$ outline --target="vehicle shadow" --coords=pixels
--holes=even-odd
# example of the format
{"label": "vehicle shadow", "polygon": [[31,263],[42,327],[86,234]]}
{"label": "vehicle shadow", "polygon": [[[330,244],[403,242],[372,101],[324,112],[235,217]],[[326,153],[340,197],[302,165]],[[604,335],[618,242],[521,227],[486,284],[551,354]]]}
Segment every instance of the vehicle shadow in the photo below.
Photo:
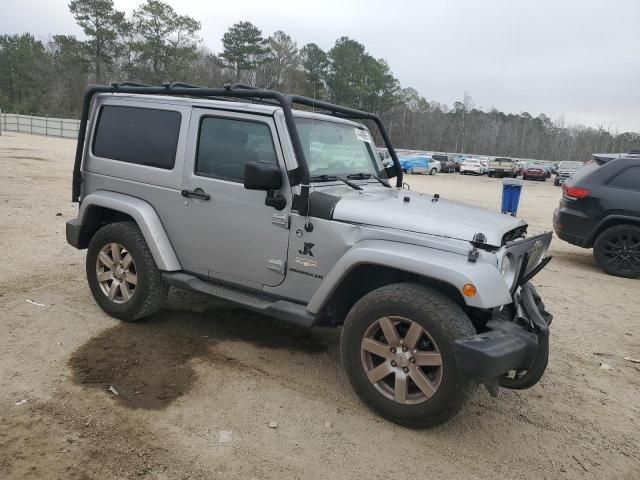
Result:
{"label": "vehicle shadow", "polygon": [[122,322],[90,339],[73,353],[68,362],[75,383],[105,391],[112,386],[115,390],[118,401],[124,406],[152,410],[163,409],[174,400],[188,392],[197,379],[192,360],[197,358],[213,362],[221,360],[235,362],[237,368],[253,368],[233,358],[220,359],[221,353],[212,353],[218,343],[233,341],[245,342],[262,349],[276,349],[308,355],[322,354],[337,341],[335,331],[309,329],[294,325],[189,292],[172,291],[168,308],[140,322],[130,323]]}

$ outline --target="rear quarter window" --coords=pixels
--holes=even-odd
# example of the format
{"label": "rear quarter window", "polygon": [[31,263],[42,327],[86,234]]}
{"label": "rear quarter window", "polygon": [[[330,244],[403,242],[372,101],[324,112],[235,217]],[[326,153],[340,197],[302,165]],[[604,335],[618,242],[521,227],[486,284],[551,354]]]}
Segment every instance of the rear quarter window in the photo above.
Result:
{"label": "rear quarter window", "polygon": [[596,162],[588,162],[585,166],[581,167],[575,172],[571,175],[571,179],[574,184],[589,175],[600,168],[600,165]]}
{"label": "rear quarter window", "polygon": [[175,111],[123,106],[106,105],[101,107],[98,117],[92,149],[93,155],[104,158],[135,164],[148,166],[170,170],[174,167],[182,113]]}
{"label": "rear quarter window", "polygon": [[634,166],[626,169],[621,172],[609,181],[609,186],[611,187],[629,190],[638,191],[640,192],[640,166]]}

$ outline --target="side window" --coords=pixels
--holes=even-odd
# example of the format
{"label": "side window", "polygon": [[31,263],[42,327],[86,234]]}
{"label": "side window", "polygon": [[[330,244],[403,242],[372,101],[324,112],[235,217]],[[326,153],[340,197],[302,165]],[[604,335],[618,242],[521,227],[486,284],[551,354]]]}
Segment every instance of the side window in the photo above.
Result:
{"label": "side window", "polygon": [[170,170],[174,167],[181,120],[181,114],[176,111],[109,105],[104,105],[99,113],[92,150],[94,155],[101,157],[124,162],[149,166]]}
{"label": "side window", "polygon": [[244,181],[244,164],[249,161],[259,161],[273,163],[277,163],[277,158],[270,128],[265,123],[214,117],[205,117],[201,120],[195,171],[196,175],[215,177],[240,182]]}
{"label": "side window", "polygon": [[611,187],[624,189],[638,191],[640,192],[640,166],[637,166],[628,168],[620,173],[611,180],[610,179],[609,186]]}

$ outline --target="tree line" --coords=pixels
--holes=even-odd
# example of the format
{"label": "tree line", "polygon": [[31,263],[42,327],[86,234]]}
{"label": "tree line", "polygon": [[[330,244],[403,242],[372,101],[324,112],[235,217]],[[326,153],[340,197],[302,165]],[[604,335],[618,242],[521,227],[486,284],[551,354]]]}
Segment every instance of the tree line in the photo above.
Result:
{"label": "tree line", "polygon": [[69,10],[84,33],[83,39],[70,35],[53,35],[46,43],[29,34],[0,35],[0,108],[7,112],[75,118],[79,115],[82,91],[89,83],[106,83],[125,79],[152,84],[179,81],[217,88],[230,81],[304,95],[372,112],[381,116],[395,145],[402,148],[558,160],[585,160],[594,152],[626,151],[640,145],[640,132],[613,133],[607,129],[565,124],[562,120],[554,122],[543,113],[535,117],[526,112],[515,114],[477,108],[468,92],[451,106],[428,100],[411,87],[403,88],[385,60],[373,57],[362,44],[346,36],[339,38],[327,52],[313,42],[300,47],[286,32],[277,31],[266,37],[256,25],[241,21],[231,26],[222,36],[223,51],[215,53],[204,46],[199,36],[201,25],[196,19],[178,13],[169,5],[159,0],[145,0],[129,15],[115,9],[112,0],[71,0]]}

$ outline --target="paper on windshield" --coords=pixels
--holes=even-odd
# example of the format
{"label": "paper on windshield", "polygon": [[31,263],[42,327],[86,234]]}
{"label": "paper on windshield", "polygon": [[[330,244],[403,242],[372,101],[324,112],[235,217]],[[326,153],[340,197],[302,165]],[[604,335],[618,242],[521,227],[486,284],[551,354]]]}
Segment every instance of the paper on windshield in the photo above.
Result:
{"label": "paper on windshield", "polygon": [[360,128],[354,128],[355,132],[356,138],[363,142],[372,143],[371,137],[367,131],[359,129]]}

